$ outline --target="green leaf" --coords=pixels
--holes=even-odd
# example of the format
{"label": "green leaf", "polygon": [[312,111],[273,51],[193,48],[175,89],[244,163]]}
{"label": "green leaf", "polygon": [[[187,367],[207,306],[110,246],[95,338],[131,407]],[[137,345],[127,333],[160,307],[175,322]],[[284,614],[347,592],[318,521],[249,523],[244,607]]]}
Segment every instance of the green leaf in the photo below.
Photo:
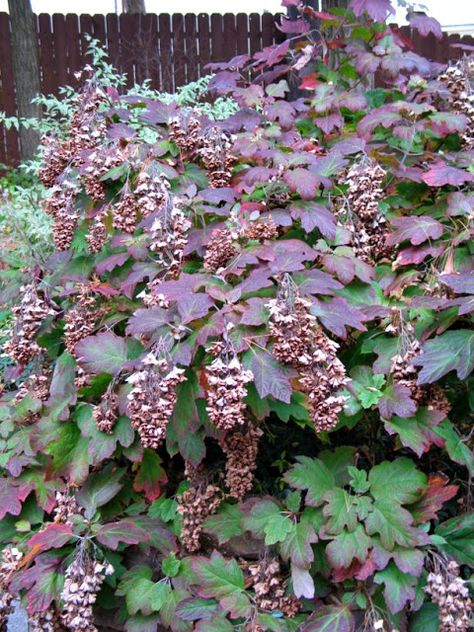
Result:
{"label": "green leaf", "polygon": [[90,520],[94,515],[97,509],[108,502],[122,489],[123,485],[119,482],[125,472],[124,468],[114,470],[113,464],[109,464],[102,472],[91,475],[83,486],[76,494],[76,498],[79,503],[85,510],[85,517]]}
{"label": "green leaf", "polygon": [[354,531],[358,522],[357,509],[357,498],[349,494],[344,490],[340,488],[335,488],[327,493],[324,498],[327,504],[324,507],[323,512],[324,516],[328,519],[324,527],[325,533],[332,534],[340,534],[345,528],[349,531]]}
{"label": "green leaf", "polygon": [[420,492],[427,484],[427,478],[425,474],[416,469],[414,462],[406,458],[400,458],[392,462],[385,461],[371,469],[369,474],[370,492],[375,499],[384,501],[389,500],[402,504],[415,502],[419,498]]}
{"label": "green leaf", "polygon": [[330,542],[326,548],[326,553],[331,565],[335,568],[348,568],[354,559],[358,560],[362,563],[366,561],[371,541],[365,532],[363,526],[359,524],[351,533],[345,529]]}
{"label": "green leaf", "polygon": [[445,543],[438,543],[437,546],[461,564],[466,564],[474,568],[474,512],[470,512],[450,519],[437,526],[435,530],[436,535],[440,536],[444,539]]}
{"label": "green leaf", "polygon": [[389,499],[383,500],[375,501],[365,523],[367,531],[370,535],[379,534],[383,547],[390,552],[396,544],[407,547],[411,547],[415,545],[421,532],[412,527],[413,518],[409,512],[395,502]]}
{"label": "green leaf", "polygon": [[248,509],[244,510],[244,517],[242,521],[242,525],[244,529],[250,531],[255,537],[264,539],[265,535],[265,526],[271,521],[280,516],[281,510],[279,506],[274,501],[265,499],[254,503]]}
{"label": "green leaf", "polygon": [[195,621],[201,619],[209,619],[215,612],[218,605],[216,601],[212,599],[192,598],[188,598],[179,603],[176,609],[177,616],[186,621]]}
{"label": "green leaf", "polygon": [[265,526],[264,530],[265,536],[265,543],[268,547],[286,539],[289,533],[293,530],[294,526],[290,518],[281,514],[277,514]]}
{"label": "green leaf", "polygon": [[410,622],[409,632],[438,632],[440,628],[439,613],[439,609],[437,605],[433,603],[425,603],[419,611],[412,615]]}
{"label": "green leaf", "polygon": [[88,451],[88,439],[81,436],[79,429],[76,424],[69,422],[62,422],[57,429],[57,439],[51,443],[45,448],[45,452],[52,456],[52,468],[56,473],[60,473],[66,476],[71,483],[80,484],[84,482],[88,476],[89,470],[90,459]]}
{"label": "green leaf", "polygon": [[351,612],[347,606],[324,606],[317,609],[315,613],[311,616],[302,628],[303,632],[355,632],[355,621]]}
{"label": "green leaf", "polygon": [[368,409],[377,404],[383,395],[381,389],[385,382],[385,376],[378,374],[373,374],[371,367],[359,366],[351,372],[351,376],[352,380],[350,384],[350,389],[354,391],[363,408]]}
{"label": "green leaf", "polygon": [[148,515],[153,518],[159,518],[165,522],[169,522],[173,521],[177,514],[178,503],[174,499],[166,498],[159,498],[151,504],[150,509],[149,507]]}
{"label": "green leaf", "polygon": [[454,369],[457,373],[459,379],[464,380],[470,375],[474,368],[474,332],[470,330],[466,330],[460,329],[447,332],[433,339],[426,342],[423,346],[423,352],[416,357],[412,364],[422,367],[419,374],[418,383],[423,384],[435,382]]}
{"label": "green leaf", "polygon": [[438,423],[439,417],[435,411],[431,411],[427,408],[422,408],[417,411],[416,416],[410,418],[392,417],[390,421],[384,421],[385,428],[390,435],[397,433],[403,446],[411,449],[420,457],[431,448],[433,444],[440,446],[443,445],[436,431],[436,424]]}
{"label": "green leaf", "polygon": [[131,585],[125,597],[128,611],[133,615],[140,611],[143,615],[148,615],[154,612],[159,611],[167,599],[171,590],[170,586],[164,582],[156,583],[147,578],[142,577],[137,579]]}
{"label": "green leaf", "polygon": [[364,470],[360,470],[353,466],[349,466],[348,471],[351,477],[350,484],[354,491],[357,493],[363,494],[369,490],[370,486],[367,479],[367,472]]}
{"label": "green leaf", "polygon": [[210,558],[202,557],[194,557],[191,561],[191,565],[199,581],[199,592],[200,596],[220,599],[244,591],[244,578],[243,573],[235,559],[226,560],[219,552],[214,551]]}
{"label": "green leaf", "polygon": [[313,459],[305,456],[297,457],[298,463],[291,468],[284,476],[284,480],[291,486],[302,491],[307,491],[306,498],[306,504],[315,507],[322,504],[324,495],[335,486],[335,479],[333,474],[324,464],[320,459]]}
{"label": "green leaf", "polygon": [[434,432],[444,440],[445,444],[445,448],[449,456],[453,461],[466,467],[471,475],[474,476],[474,455],[473,451],[469,449],[468,445],[460,437],[452,423],[448,420],[445,420],[434,429]]}
{"label": "green leaf", "polygon": [[288,534],[287,538],[280,544],[280,552],[283,559],[288,561],[290,558],[292,563],[302,568],[309,568],[314,558],[314,554],[311,544],[316,543],[318,538],[313,528],[305,523],[297,523]]}
{"label": "green leaf", "polygon": [[217,513],[207,517],[203,524],[204,531],[212,534],[217,537],[219,544],[223,544],[233,537],[243,535],[243,530],[241,524],[243,513],[239,511],[237,505],[231,505],[225,502],[219,509]]}
{"label": "green leaf", "polygon": [[410,574],[400,571],[394,563],[390,562],[388,566],[382,571],[377,572],[374,577],[375,584],[384,584],[385,587],[383,592],[386,603],[392,613],[400,612],[404,607],[407,602],[411,602],[415,596],[415,586],[418,580]]}
{"label": "green leaf", "polygon": [[128,347],[125,339],[109,331],[86,337],[76,345],[75,351],[80,363],[87,372],[96,374],[101,373],[116,374],[121,370],[129,358]]}
{"label": "green leaf", "polygon": [[64,421],[68,419],[69,413],[69,405],[73,405],[76,400],[75,373],[76,367],[76,362],[74,358],[65,351],[56,361],[50,388],[50,396],[47,405],[51,419]]}
{"label": "green leaf", "polygon": [[179,573],[181,565],[181,561],[176,558],[176,554],[173,552],[162,560],[162,573],[168,577],[174,578]]}

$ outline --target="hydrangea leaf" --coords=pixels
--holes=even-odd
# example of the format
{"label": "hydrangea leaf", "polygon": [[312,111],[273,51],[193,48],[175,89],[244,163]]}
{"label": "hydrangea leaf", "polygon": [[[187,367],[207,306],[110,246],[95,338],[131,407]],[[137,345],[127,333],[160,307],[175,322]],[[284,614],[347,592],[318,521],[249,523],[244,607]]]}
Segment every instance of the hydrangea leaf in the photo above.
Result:
{"label": "hydrangea leaf", "polygon": [[235,559],[226,560],[219,552],[214,551],[210,558],[202,557],[194,557],[191,562],[191,566],[199,581],[198,592],[200,596],[220,599],[237,593],[241,593],[244,589],[244,578],[243,573]]}
{"label": "hydrangea leaf", "polygon": [[323,503],[324,495],[334,487],[336,482],[333,474],[321,460],[309,458],[310,457],[302,456],[297,458],[297,462],[284,476],[285,481],[291,486],[302,491],[306,491],[306,504],[316,507]]}
{"label": "hydrangea leaf", "polygon": [[283,541],[288,537],[288,535],[294,531],[294,525],[290,518],[279,513],[272,518],[265,526],[264,530],[265,536],[265,545],[270,546]]}
{"label": "hydrangea leaf", "polygon": [[207,517],[203,524],[203,530],[217,537],[219,544],[223,544],[233,537],[240,536],[244,533],[241,524],[244,514],[238,509],[237,505],[233,505],[226,503],[221,505],[217,513]]}
{"label": "hydrangea leaf", "polygon": [[324,527],[324,532],[328,534],[340,534],[345,528],[349,531],[354,531],[358,523],[356,497],[350,495],[344,489],[338,488],[334,488],[323,497],[326,502],[323,511],[323,515],[328,519]]}
{"label": "hydrangea leaf", "polygon": [[440,422],[440,418],[445,416],[441,413],[424,408],[418,411],[415,417],[408,418],[394,417],[389,421],[384,421],[384,427],[390,435],[397,434],[403,446],[411,449],[420,457],[434,445],[442,447],[444,443],[442,439],[435,431],[435,426]]}
{"label": "hydrangea leaf", "polygon": [[270,396],[289,404],[291,400],[292,390],[290,379],[294,374],[293,370],[283,366],[271,356],[270,352],[257,348],[253,348],[244,354],[243,358],[245,367],[251,370],[254,376],[254,380],[255,386],[259,395],[262,399],[268,396]]}
{"label": "hydrangea leaf", "polygon": [[273,520],[280,516],[281,510],[279,506],[271,499],[253,500],[253,499],[241,505],[241,509],[244,514],[242,525],[244,529],[250,531],[256,538],[264,538],[266,525]]}
{"label": "hydrangea leaf", "polygon": [[470,512],[450,519],[437,526],[435,530],[436,535],[443,537],[444,543],[438,543],[437,546],[461,564],[466,564],[472,568],[474,565],[474,512]]}
{"label": "hydrangea leaf", "polygon": [[427,485],[427,478],[425,474],[417,469],[415,463],[409,459],[403,457],[391,462],[385,461],[374,467],[370,471],[369,475],[370,491],[372,495],[376,500],[385,501],[391,501],[403,504],[414,502],[419,498],[421,493]]}
{"label": "hydrangea leaf", "polygon": [[81,364],[86,371],[93,373],[103,373],[116,374],[121,370],[129,358],[128,351],[128,347],[125,339],[111,332],[105,332],[95,335],[86,337],[77,344],[75,350]]}
{"label": "hydrangea leaf", "polygon": [[351,532],[345,529],[330,542],[326,548],[326,554],[333,568],[348,568],[352,563],[355,558],[362,563],[366,561],[371,541],[367,535],[362,525],[358,524],[355,529]]}
{"label": "hydrangea leaf", "polygon": [[134,544],[147,541],[151,538],[146,531],[135,524],[133,520],[121,520],[119,521],[110,523],[100,526],[95,535],[96,539],[103,545],[113,550],[118,548],[119,543]]}
{"label": "hydrangea leaf", "polygon": [[421,367],[418,379],[419,384],[433,383],[451,371],[455,370],[460,380],[466,379],[474,369],[474,332],[466,329],[451,330],[423,344],[423,353],[416,357],[412,364]]}
{"label": "hydrangea leaf", "polygon": [[355,620],[348,606],[323,606],[316,610],[302,626],[302,632],[355,632]]}
{"label": "hydrangea leaf", "polygon": [[392,561],[384,570],[375,574],[374,579],[375,583],[384,585],[384,597],[388,607],[392,613],[400,612],[404,607],[407,602],[411,602],[415,596],[415,586],[417,582],[416,578],[409,574],[399,570]]}

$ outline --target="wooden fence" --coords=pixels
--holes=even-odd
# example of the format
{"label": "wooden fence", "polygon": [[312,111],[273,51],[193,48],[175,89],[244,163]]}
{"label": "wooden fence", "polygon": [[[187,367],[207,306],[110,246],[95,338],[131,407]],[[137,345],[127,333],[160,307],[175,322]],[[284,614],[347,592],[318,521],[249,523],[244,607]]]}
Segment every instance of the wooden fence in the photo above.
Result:
{"label": "wooden fence", "polygon": [[[228,14],[180,14],[110,15],[41,14],[36,17],[40,59],[41,88],[43,93],[57,94],[60,86],[78,84],[74,74],[87,63],[87,34],[97,39],[107,48],[111,63],[120,71],[127,74],[129,86],[150,78],[152,87],[172,93],[177,87],[207,74],[205,67],[209,62],[226,60],[237,54],[253,53],[264,47],[284,40],[284,35],[276,28],[275,17],[271,14]],[[10,24],[8,13],[0,13],[0,109],[9,116],[16,115],[15,94],[11,58]],[[461,49],[452,47],[456,42],[474,46],[474,38],[445,35],[441,41],[431,36],[423,38],[405,26],[400,30],[410,36],[414,44],[415,51],[433,60],[444,62],[462,55]],[[0,126],[0,163],[12,165],[18,161],[18,140],[15,131],[7,131]]]}

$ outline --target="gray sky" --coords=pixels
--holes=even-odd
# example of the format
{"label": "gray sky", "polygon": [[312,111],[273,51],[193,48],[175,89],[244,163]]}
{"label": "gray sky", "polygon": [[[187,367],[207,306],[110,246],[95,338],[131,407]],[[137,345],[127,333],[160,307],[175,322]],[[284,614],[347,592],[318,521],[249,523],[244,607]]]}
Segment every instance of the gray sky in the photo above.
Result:
{"label": "gray sky", "polygon": [[[182,13],[191,12],[195,13],[206,12],[248,12],[255,11],[262,12],[266,10],[274,12],[280,10],[280,0],[173,0],[172,5],[161,0],[146,0],[146,7],[149,12],[171,12]],[[442,25],[474,23],[474,0],[420,0],[428,9],[428,14],[439,20]],[[115,0],[32,0],[33,10],[38,13],[102,13],[115,12]],[[0,11],[7,11],[7,0],[0,0]],[[402,22],[406,9],[399,9],[397,16]],[[117,0],[117,5],[121,7],[121,0]]]}

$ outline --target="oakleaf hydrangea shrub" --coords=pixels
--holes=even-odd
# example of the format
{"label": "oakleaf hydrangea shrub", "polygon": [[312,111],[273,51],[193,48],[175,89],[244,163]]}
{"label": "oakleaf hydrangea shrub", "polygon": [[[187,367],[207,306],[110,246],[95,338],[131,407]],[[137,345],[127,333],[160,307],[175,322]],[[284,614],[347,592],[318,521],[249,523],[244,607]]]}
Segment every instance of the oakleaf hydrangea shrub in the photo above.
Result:
{"label": "oakleaf hydrangea shrub", "polygon": [[[389,2],[352,0],[349,10],[323,14],[298,6],[296,20],[283,19],[286,42],[214,67],[211,89],[239,104],[239,111],[219,123],[198,111],[146,97],[136,99],[132,110],[122,108],[119,93],[88,72],[66,135],[45,135],[39,177],[50,192],[44,206],[53,223],[55,252],[31,270],[19,295],[5,351],[12,364],[4,371],[0,409],[0,435],[2,440],[0,606],[4,622],[16,597],[24,600],[32,630],[225,631],[279,632],[468,631],[472,609],[470,574],[473,566],[472,453],[469,449],[474,357],[472,236],[474,200],[472,138],[472,59],[445,68],[417,56],[385,21]],[[426,32],[437,24],[417,15],[416,27]],[[290,85],[299,87],[299,97],[289,100]]]}

